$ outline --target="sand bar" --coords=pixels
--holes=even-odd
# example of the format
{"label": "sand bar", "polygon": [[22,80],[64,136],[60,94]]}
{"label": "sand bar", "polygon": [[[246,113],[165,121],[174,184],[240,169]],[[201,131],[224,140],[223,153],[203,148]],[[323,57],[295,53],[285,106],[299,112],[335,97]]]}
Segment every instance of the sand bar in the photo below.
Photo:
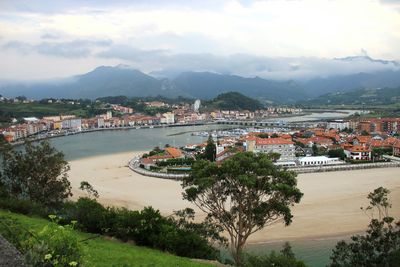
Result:
{"label": "sand bar", "polygon": [[[293,223],[288,227],[278,224],[262,230],[251,237],[249,242],[265,242],[283,240],[326,238],[338,236],[344,236],[365,230],[369,219],[359,208],[368,204],[366,197],[368,193],[379,186],[383,186],[391,190],[391,199],[393,206],[391,214],[400,219],[400,168],[380,168],[374,169],[302,174],[298,175],[298,186],[304,194],[301,203],[293,208]],[[69,178],[73,187],[74,198],[84,195],[78,188],[81,181],[85,180],[94,186],[100,195],[100,202],[107,205],[126,207],[130,209],[140,209],[148,205],[160,210],[165,215],[170,215],[173,211],[193,206],[182,199],[180,182],[175,181],[143,176],[133,172],[126,166],[129,159],[133,157],[136,153],[121,153],[75,160],[70,162],[71,168]]]}

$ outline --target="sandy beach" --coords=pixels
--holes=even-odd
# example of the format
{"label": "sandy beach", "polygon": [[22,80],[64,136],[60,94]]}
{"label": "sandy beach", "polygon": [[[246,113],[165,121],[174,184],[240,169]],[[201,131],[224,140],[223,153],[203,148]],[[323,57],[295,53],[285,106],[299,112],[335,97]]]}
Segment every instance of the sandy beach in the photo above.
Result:
{"label": "sandy beach", "polygon": [[[281,224],[277,224],[259,231],[250,238],[249,243],[270,242],[280,240],[312,239],[345,236],[355,233],[364,231],[369,221],[369,217],[364,214],[359,207],[368,205],[366,198],[368,193],[379,186],[383,186],[391,190],[390,198],[393,205],[391,212],[392,216],[400,218],[400,168],[382,168],[375,169],[304,174],[298,175],[298,186],[304,194],[301,203],[293,207],[293,223],[286,228]],[[193,206],[182,199],[180,182],[143,176],[133,172],[127,166],[129,159],[133,157],[136,153],[120,153],[116,154],[79,159],[70,162],[71,169],[69,173],[69,178],[73,187],[74,199],[85,194],[77,188],[81,181],[88,181],[100,194],[99,202],[108,205],[126,207],[130,209],[140,209],[148,205],[160,210],[165,215],[169,215],[175,210]]]}

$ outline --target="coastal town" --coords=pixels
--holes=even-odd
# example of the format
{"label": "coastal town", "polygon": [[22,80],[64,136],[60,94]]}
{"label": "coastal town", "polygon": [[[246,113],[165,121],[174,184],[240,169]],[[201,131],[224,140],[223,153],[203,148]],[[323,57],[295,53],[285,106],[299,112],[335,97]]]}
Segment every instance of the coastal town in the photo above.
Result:
{"label": "coastal town", "polygon": [[[21,141],[27,138],[38,139],[49,137],[72,134],[96,130],[108,129],[127,128],[150,127],[166,125],[178,125],[201,124],[226,120],[248,120],[269,118],[273,118],[283,115],[297,115],[302,114],[303,110],[299,108],[281,107],[271,107],[253,112],[246,110],[215,110],[208,112],[199,112],[200,101],[199,100],[192,104],[185,103],[179,104],[170,104],[159,101],[144,102],[144,106],[155,109],[166,109],[171,111],[161,113],[157,113],[153,116],[135,111],[133,108],[114,104],[107,104],[108,109],[103,113],[90,118],[82,118],[75,115],[67,114],[62,114],[55,116],[43,116],[42,118],[32,117],[24,117],[19,120],[12,118],[11,123],[8,127],[0,128],[0,132],[9,143]],[[3,96],[0,101],[5,101],[26,104],[30,103],[34,100],[5,99]],[[77,101],[67,100],[66,104],[72,105],[77,104]],[[61,102],[61,100],[47,100],[55,103]]]}
{"label": "coastal town", "polygon": [[[146,175],[160,177],[168,177],[167,172],[173,178],[178,178],[189,171],[191,164],[203,154],[210,141],[215,147],[215,154],[214,161],[219,164],[240,152],[247,151],[277,155],[275,165],[304,170],[304,167],[346,166],[349,170],[348,166],[362,167],[361,163],[367,164],[376,163],[376,165],[368,165],[371,167],[392,166],[392,164],[383,165],[378,163],[387,163],[392,161],[396,166],[400,159],[400,143],[399,135],[400,131],[400,118],[382,118],[384,119],[354,120],[334,120],[317,123],[318,127],[284,132],[279,132],[263,128],[251,128],[215,131],[209,133],[209,138],[207,142],[196,144],[189,144],[180,148],[171,147],[168,145],[164,148],[157,147],[149,153],[143,155],[135,161],[136,166],[132,166],[132,169]],[[208,133],[192,133],[203,135]],[[336,170],[342,170],[346,169],[342,167]],[[148,171],[143,172],[140,168]]]}
{"label": "coastal town", "polygon": [[[16,145],[28,139],[35,140],[99,130],[161,127],[241,122],[242,128],[208,132],[194,132],[193,135],[210,136],[215,144],[215,161],[219,164],[241,151],[250,151],[258,153],[278,153],[279,157],[274,164],[289,167],[304,167],[379,162],[391,161],[391,156],[400,157],[400,118],[380,118],[354,117],[347,119],[314,121],[307,124],[297,124],[279,123],[279,127],[249,127],[244,125],[253,125],[262,124],[263,119],[269,119],[282,115],[303,115],[303,110],[298,108],[276,107],[270,107],[252,112],[247,110],[215,110],[204,112],[199,112],[200,103],[199,99],[193,104],[179,104],[172,105],[159,101],[144,102],[146,106],[153,108],[169,108],[168,112],[158,113],[153,116],[135,112],[132,108],[114,104],[109,104],[109,110],[92,118],[82,118],[69,114],[54,116],[45,116],[41,118],[27,117],[20,123],[15,123],[0,130],[6,141]],[[160,163],[173,159],[195,159],[197,155],[203,152],[207,143],[187,144],[183,147],[166,149],[142,159],[138,164],[143,168],[149,170],[159,170]],[[169,172],[177,172],[188,169],[186,165],[178,167],[174,161],[174,168],[168,168]],[[167,172],[166,167],[162,171]]]}

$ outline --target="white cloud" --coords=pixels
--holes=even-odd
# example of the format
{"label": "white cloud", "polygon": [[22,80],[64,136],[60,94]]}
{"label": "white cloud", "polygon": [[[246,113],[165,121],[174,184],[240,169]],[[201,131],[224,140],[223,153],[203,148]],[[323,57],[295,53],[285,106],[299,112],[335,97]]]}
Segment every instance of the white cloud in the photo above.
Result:
{"label": "white cloud", "polygon": [[[371,57],[400,60],[400,14],[394,1],[386,0],[306,0],[290,1],[286,0],[240,1],[161,1],[151,4],[146,1],[113,1],[112,5],[107,1],[84,2],[76,1],[62,1],[56,6],[51,1],[40,0],[34,5],[28,1],[16,1],[0,6],[0,27],[2,44],[12,41],[33,45],[43,42],[43,36],[57,37],[57,42],[72,42],[77,39],[84,40],[111,40],[116,45],[113,52],[122,62],[139,63],[126,57],[127,49],[135,50],[135,57],[139,56],[139,51],[168,51],[168,55],[197,54],[200,61],[202,54],[214,54],[218,58],[236,54],[247,54],[259,57],[301,58],[308,57],[331,58],[358,54],[361,49],[365,49]],[[102,58],[93,58],[93,52],[84,50],[84,54],[96,62],[104,60],[105,50]],[[0,50],[0,57],[10,50]],[[209,65],[206,61],[197,65]],[[51,46],[48,51],[55,51]]]}

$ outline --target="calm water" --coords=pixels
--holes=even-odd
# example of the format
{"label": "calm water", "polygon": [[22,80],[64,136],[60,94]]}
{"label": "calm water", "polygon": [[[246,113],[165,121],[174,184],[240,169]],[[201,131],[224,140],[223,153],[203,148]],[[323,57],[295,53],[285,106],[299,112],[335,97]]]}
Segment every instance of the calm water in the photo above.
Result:
{"label": "calm water", "polygon": [[[145,129],[118,130],[94,132],[51,139],[52,144],[59,150],[63,151],[67,160],[72,160],[87,157],[132,151],[144,151],[149,150],[157,146],[164,146],[166,143],[174,146],[182,146],[189,143],[198,143],[202,142],[207,138],[198,136],[192,136],[190,132],[213,130],[218,129],[237,128],[237,126],[219,125],[204,125],[202,126],[195,126],[173,127]],[[322,240],[295,241],[291,242],[293,248],[297,257],[301,258],[309,265],[315,267],[325,266],[329,261],[329,257],[332,249],[338,240],[332,239]],[[333,118],[341,118],[350,114],[330,112],[328,113],[314,113],[304,116],[292,117],[273,120],[281,120],[289,122],[313,120]],[[254,253],[265,253],[274,250],[280,251],[282,244],[278,243],[272,243],[251,245],[247,248]]]}
{"label": "calm water", "polygon": [[206,138],[198,136],[192,136],[190,132],[232,128],[238,126],[218,125],[205,125],[201,126],[168,127],[164,128],[114,130],[93,132],[81,134],[65,136],[65,137],[51,139],[51,143],[59,150],[63,151],[67,160],[72,160],[87,157],[117,153],[121,152],[138,151],[145,151],[150,150],[156,146],[163,146],[167,144],[174,146],[182,146],[189,143],[202,143]]}
{"label": "calm water", "polygon": [[[164,146],[166,143],[174,146],[182,146],[189,143],[199,143],[205,140],[205,137],[192,136],[190,132],[198,131],[202,131],[231,128],[236,128],[239,126],[217,125],[205,125],[201,126],[195,126],[173,127],[145,129],[114,130],[106,131],[100,131],[51,139],[52,144],[58,149],[64,152],[67,160],[77,159],[86,157],[132,151],[140,151],[149,150],[157,146]],[[302,121],[309,121],[321,119],[336,118],[344,117],[356,111],[349,111],[346,114],[334,112],[320,113],[314,113],[304,116],[299,116],[279,119],[277,118],[270,120],[280,120],[289,122]]]}

